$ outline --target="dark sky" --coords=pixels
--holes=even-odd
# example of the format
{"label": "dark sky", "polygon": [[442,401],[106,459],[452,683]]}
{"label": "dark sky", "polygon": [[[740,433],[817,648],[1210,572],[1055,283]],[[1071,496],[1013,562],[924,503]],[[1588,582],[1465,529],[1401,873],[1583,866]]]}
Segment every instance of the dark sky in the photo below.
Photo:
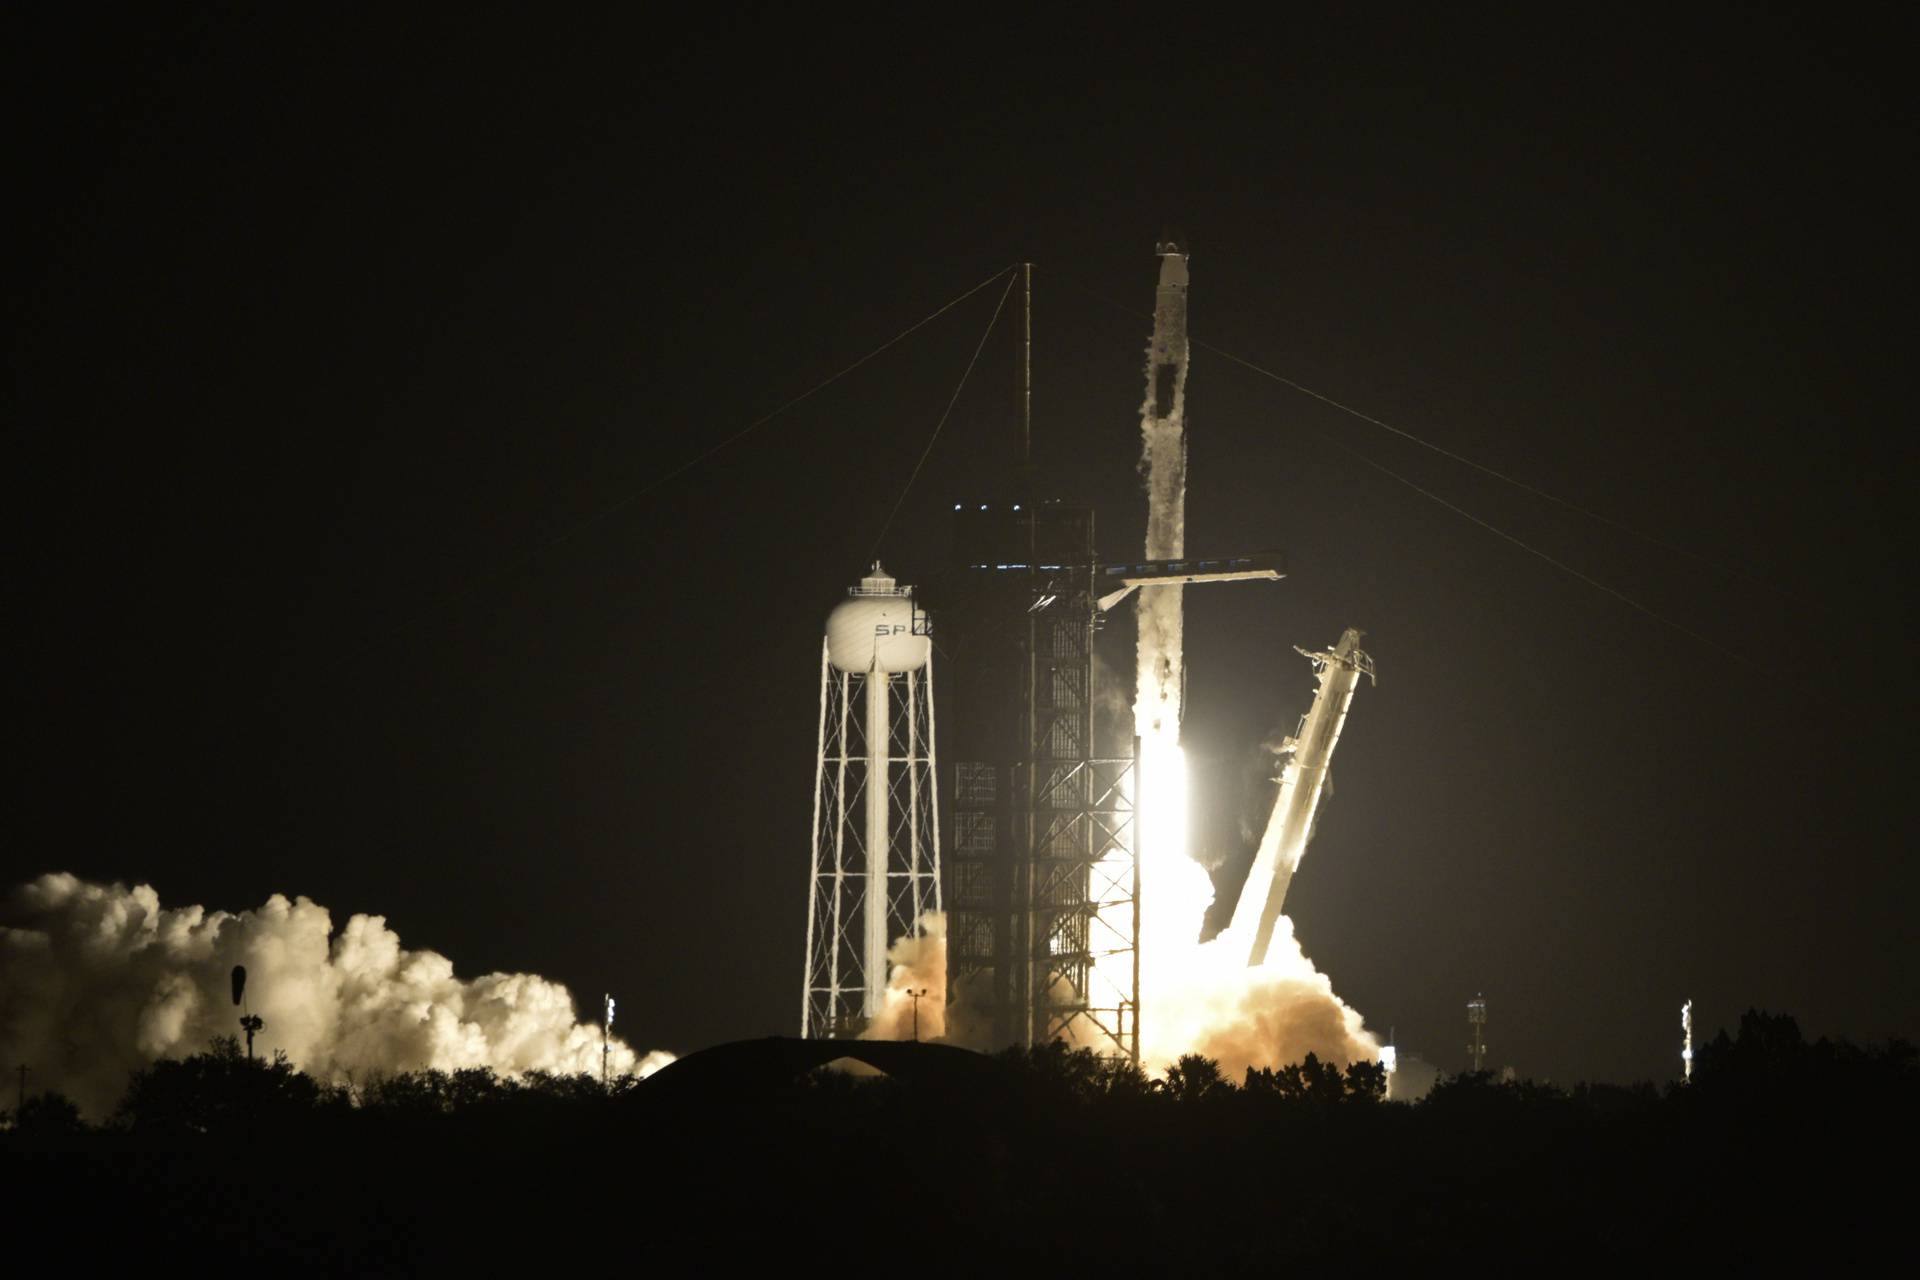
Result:
{"label": "dark sky", "polygon": [[[1464,455],[1742,574],[1735,577],[1514,490],[1200,351],[1190,379],[1190,550],[1288,549],[1287,583],[1189,592],[1190,741],[1222,805],[1202,843],[1235,875],[1236,790],[1258,739],[1305,709],[1311,678],[1292,649],[1366,627],[1382,681],[1361,691],[1334,767],[1338,790],[1288,902],[1309,953],[1371,1022],[1445,1068],[1461,1065],[1465,1000],[1486,991],[1494,1060],[1558,1080],[1670,1075],[1684,996],[1712,1029],[1751,1004],[1797,1014],[1814,1033],[1920,1035],[1908,766],[1914,700],[1905,525],[1912,226],[1895,195],[1915,158],[1891,6],[1792,18],[1747,9],[1631,22],[1614,10],[1476,25],[1336,5],[1257,27],[1050,9],[1011,24],[927,13],[670,29],[649,17],[209,11],[194,17],[10,14],[8,574],[12,783],[0,869],[7,884],[50,869],[154,883],[165,901],[241,909],[277,890],[387,917],[408,944],[444,950],[464,974],[511,967],[618,994],[633,1039],[676,1049],[796,1028],[820,619],[860,569],[994,307],[989,289],[730,450],[656,489],[658,479],[1011,261],[1035,260],[1035,434],[1046,489],[1098,505],[1105,553],[1136,556],[1144,517],[1133,470],[1147,325],[1108,304],[1149,311],[1162,226],[1191,230],[1194,335]],[[951,498],[993,493],[1017,441],[1016,326],[1003,319],[882,551],[908,581],[939,566]],[[1368,468],[1356,450],[1714,642],[1660,624]]]}

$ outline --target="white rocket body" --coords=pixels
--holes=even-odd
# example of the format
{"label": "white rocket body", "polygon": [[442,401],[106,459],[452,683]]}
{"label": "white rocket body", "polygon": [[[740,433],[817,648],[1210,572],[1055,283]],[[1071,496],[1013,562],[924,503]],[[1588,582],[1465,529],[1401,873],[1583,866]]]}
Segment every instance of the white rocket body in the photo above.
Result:
{"label": "white rocket body", "polygon": [[[1184,520],[1187,450],[1184,422],[1184,397],[1189,365],[1187,328],[1188,254],[1172,242],[1157,245],[1161,262],[1142,416],[1143,450],[1140,466],[1147,485],[1148,507],[1145,555],[1148,560],[1178,560],[1185,556]],[[1161,585],[1139,592],[1138,618],[1136,730],[1147,741],[1178,742],[1183,686],[1183,586]]]}

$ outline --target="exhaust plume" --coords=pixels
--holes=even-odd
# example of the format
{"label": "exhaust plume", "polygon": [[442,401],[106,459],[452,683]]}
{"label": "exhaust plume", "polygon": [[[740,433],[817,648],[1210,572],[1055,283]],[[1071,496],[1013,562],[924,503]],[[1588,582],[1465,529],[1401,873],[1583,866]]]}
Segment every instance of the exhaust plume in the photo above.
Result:
{"label": "exhaust plume", "polygon": [[897,939],[887,953],[888,979],[881,1006],[859,1038],[869,1040],[905,1040],[915,1037],[915,1002],[911,993],[918,992],[918,1040],[931,1041],[944,1038],[946,1031],[947,993],[947,925],[944,911],[923,913],[916,930]]}
{"label": "exhaust plume", "polygon": [[1217,1060],[1230,1079],[1251,1067],[1279,1067],[1301,1061],[1308,1053],[1341,1066],[1380,1058],[1380,1041],[1365,1029],[1361,1015],[1338,997],[1327,978],[1307,959],[1293,936],[1291,920],[1281,916],[1263,965],[1247,967],[1244,948],[1232,933],[1197,947],[1179,973],[1155,994],[1162,1003],[1148,1015],[1153,1032],[1143,1045],[1143,1058],[1160,1069],[1187,1051]]}
{"label": "exhaust plume", "polygon": [[[58,872],[14,888],[6,902],[0,926],[0,1062],[29,1064],[40,1082],[73,1098],[89,1115],[105,1115],[122,1095],[130,1072],[158,1060],[198,1053],[215,1035],[233,1035],[238,1016],[228,997],[231,967],[246,965],[248,1010],[264,1018],[262,1054],[282,1051],[301,1070],[328,1082],[415,1070],[487,1067],[507,1076],[537,1071],[598,1074],[603,1036],[597,1024],[579,1022],[567,988],[535,975],[495,973],[467,980],[455,976],[451,960],[431,951],[407,951],[383,917],[356,914],[336,934],[329,911],[307,898],[275,894],[258,908],[232,913],[195,906],[164,908],[152,886],[92,883]],[[607,1063],[615,1074],[648,1075],[673,1059],[661,1050],[642,1055],[618,1038],[611,1040]]]}

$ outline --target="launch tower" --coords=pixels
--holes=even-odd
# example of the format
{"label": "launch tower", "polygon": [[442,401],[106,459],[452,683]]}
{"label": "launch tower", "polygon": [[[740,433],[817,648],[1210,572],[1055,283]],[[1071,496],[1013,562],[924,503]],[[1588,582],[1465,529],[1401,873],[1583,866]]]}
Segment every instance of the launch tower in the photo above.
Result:
{"label": "launch tower", "polygon": [[930,624],[917,608],[910,587],[901,586],[877,563],[829,617],[822,649],[820,717],[801,1034],[810,1038],[858,1036],[881,1009],[888,981],[887,951],[893,942],[918,931],[926,914],[941,908]]}
{"label": "launch tower", "polygon": [[1108,726],[1104,752],[1096,740],[1093,646],[1099,616],[1093,511],[1077,505],[1023,502],[957,504],[950,604],[943,596],[943,612],[961,621],[950,633],[957,671],[950,758],[955,758],[948,931],[949,1026],[974,1043],[1022,1046],[1062,1039],[1106,1055],[1138,1059],[1137,873],[1134,809],[1135,750],[1125,726]]}
{"label": "launch tower", "polygon": [[[1188,254],[1171,236],[1155,245],[1160,264],[1142,424],[1149,507],[1146,561],[1127,564],[1098,564],[1092,509],[1028,499],[955,505],[955,556],[941,608],[961,623],[949,632],[958,689],[948,756],[956,760],[950,851],[949,1024],[971,1043],[1026,1045],[1056,1040],[1139,1061],[1142,895],[1141,746],[1177,745],[1180,710],[1182,595],[1189,583],[1280,579],[1285,558],[1273,552],[1214,560],[1184,559]],[[1135,711],[1097,718],[1093,642],[1103,616],[1137,591],[1141,637]],[[1031,494],[1030,421],[1022,476]]]}

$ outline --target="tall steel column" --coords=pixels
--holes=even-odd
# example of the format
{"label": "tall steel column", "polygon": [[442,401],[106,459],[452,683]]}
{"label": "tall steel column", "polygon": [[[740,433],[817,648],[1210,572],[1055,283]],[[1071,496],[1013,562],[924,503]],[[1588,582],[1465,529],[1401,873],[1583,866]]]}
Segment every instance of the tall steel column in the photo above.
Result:
{"label": "tall steel column", "polygon": [[1031,782],[1027,811],[1031,876],[1033,1040],[1063,1039],[1115,1057],[1138,1058],[1136,826],[1134,822],[1134,755],[1102,758],[1094,747],[1092,650],[1096,619],[1093,567],[1075,568],[1063,574],[1053,603],[1030,613],[1031,731],[1027,769]]}
{"label": "tall steel column", "polygon": [[1470,1037],[1468,1051],[1472,1071],[1477,1073],[1485,1070],[1486,1045],[1484,1035],[1484,1029],[1487,1019],[1487,1007],[1484,995],[1478,995],[1467,1004]]}

